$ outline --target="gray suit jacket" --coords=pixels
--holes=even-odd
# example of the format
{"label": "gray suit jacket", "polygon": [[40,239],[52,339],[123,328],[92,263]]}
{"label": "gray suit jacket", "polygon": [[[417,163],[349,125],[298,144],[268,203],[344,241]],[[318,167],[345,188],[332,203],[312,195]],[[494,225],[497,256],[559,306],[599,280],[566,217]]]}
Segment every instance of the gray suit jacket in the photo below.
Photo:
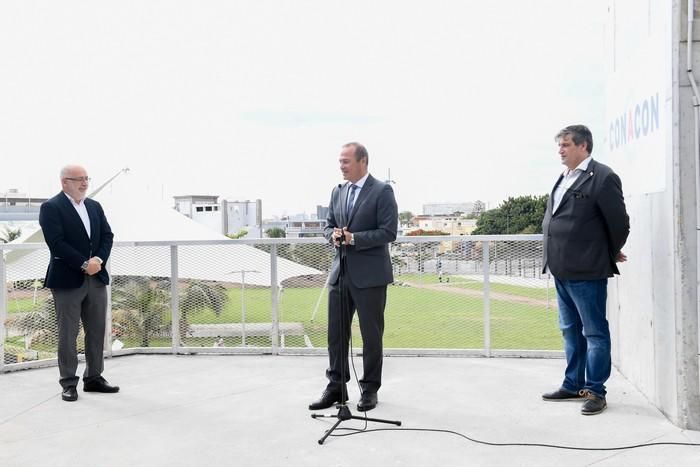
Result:
{"label": "gray suit jacket", "polygon": [[[351,212],[347,213],[346,208],[350,182],[333,188],[324,235],[328,241],[332,241],[331,236],[334,228],[347,227],[354,235],[355,246],[346,246],[347,274],[353,285],[359,288],[375,287],[393,283],[393,274],[388,245],[396,239],[398,223],[398,210],[393,191],[390,185],[379,181],[370,175],[362,188]],[[329,283],[333,285],[337,284],[340,267],[340,249],[337,249],[330,273]]]}
{"label": "gray suit jacket", "polygon": [[[625,243],[629,233],[629,218],[626,211],[620,178],[606,165],[591,160],[587,169],[565,193],[556,212],[552,213],[554,189],[549,198],[543,222],[543,273],[548,266],[552,274],[559,279],[578,280],[591,280],[607,278],[619,273],[615,259]],[[560,176],[554,188],[561,182],[564,176]]]}

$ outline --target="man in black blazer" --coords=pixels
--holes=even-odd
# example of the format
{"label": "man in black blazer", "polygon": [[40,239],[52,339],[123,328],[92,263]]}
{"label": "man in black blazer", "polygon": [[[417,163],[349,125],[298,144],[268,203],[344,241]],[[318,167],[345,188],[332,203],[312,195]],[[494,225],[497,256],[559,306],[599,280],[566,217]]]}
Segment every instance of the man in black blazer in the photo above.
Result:
{"label": "man in black blazer", "polygon": [[326,372],[329,382],[320,399],[309,405],[310,410],[325,409],[338,402],[347,400],[346,384],[350,377],[348,361],[348,349],[353,313],[357,310],[363,341],[363,376],[360,382],[362,393],[357,407],[360,412],[370,410],[377,406],[377,392],[381,385],[383,350],[384,310],[386,302],[387,285],[394,281],[388,245],[396,239],[398,223],[398,209],[391,186],[376,179],[368,173],[368,154],[366,148],[358,143],[348,143],[342,147],[339,161],[342,174],[347,183],[339,185],[333,189],[325,231],[325,237],[336,246],[336,254],[329,274],[328,337],[329,367]]}
{"label": "man in black blazer", "polygon": [[549,270],[554,277],[558,300],[560,327],[562,331],[567,364],[561,388],[542,396],[546,401],[583,400],[582,415],[593,415],[602,412],[607,407],[605,384],[611,373],[611,354],[610,335],[606,313],[607,285],[608,278],[620,273],[615,263],[627,260],[621,250],[629,234],[629,219],[626,211],[620,178],[608,167],[590,158],[593,145],[591,131],[583,125],[573,125],[565,128],[556,135],[561,159],[566,168],[556,183],[548,201],[543,223],[543,272]]}
{"label": "man in black blazer", "polygon": [[83,376],[83,390],[89,392],[117,392],[119,387],[109,385],[101,375],[103,371],[103,352],[106,318],[108,274],[103,265],[109,258],[113,241],[113,235],[102,208],[98,202],[86,197],[89,179],[83,166],[65,166],[60,173],[62,192],[42,204],[40,210],[40,222],[45,240],[50,250],[50,260],[47,271],[44,286],[50,288],[54,299],[58,323],[58,362],[63,401],[76,401],[78,396],[76,387],[79,379],[76,375],[78,364],[76,344],[80,321],[82,321],[85,333],[85,348],[86,366]]}

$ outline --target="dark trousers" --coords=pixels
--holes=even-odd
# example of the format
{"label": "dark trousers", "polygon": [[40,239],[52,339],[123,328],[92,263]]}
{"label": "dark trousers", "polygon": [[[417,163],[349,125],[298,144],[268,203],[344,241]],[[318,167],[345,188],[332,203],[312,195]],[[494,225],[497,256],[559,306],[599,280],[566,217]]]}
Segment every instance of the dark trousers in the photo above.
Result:
{"label": "dark trousers", "polygon": [[79,380],[76,375],[78,364],[76,341],[79,331],[79,325],[82,320],[85,336],[85,355],[86,365],[83,375],[83,381],[89,381],[99,378],[103,371],[103,353],[106,318],[107,292],[105,285],[95,276],[86,276],[81,287],[73,289],[51,289],[54,298],[58,324],[58,363],[60,375],[59,383],[63,387],[76,386]]}
{"label": "dark trousers", "polygon": [[[384,309],[385,309],[387,285],[361,289],[354,286],[347,276],[343,281],[329,287],[328,322],[328,339],[329,367],[325,374],[329,380],[328,389],[339,393],[341,388],[350,378],[348,354],[352,320],[355,310],[357,310],[363,342],[363,376],[359,382],[363,392],[377,392],[381,385],[383,354]],[[341,325],[344,332],[341,333]],[[341,376],[344,375],[344,382]]]}

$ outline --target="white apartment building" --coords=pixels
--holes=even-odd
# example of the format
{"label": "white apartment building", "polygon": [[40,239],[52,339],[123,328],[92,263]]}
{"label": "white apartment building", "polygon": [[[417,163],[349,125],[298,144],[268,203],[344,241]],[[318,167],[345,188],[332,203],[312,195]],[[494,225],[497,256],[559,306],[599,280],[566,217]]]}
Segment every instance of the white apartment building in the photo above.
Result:
{"label": "white apartment building", "polygon": [[405,230],[406,233],[420,229],[425,230],[433,230],[445,232],[448,235],[469,235],[476,227],[477,219],[470,219],[461,216],[443,215],[420,215],[415,217],[413,221],[416,226],[409,230]]}
{"label": "white apartment building", "polygon": [[218,196],[206,195],[185,195],[183,196],[175,196],[175,210],[197,222],[208,227],[213,230],[218,232],[222,232],[222,228],[220,208],[218,202]]}
{"label": "white apartment building", "polygon": [[285,231],[285,238],[291,238],[316,237],[322,237],[324,229],[327,223],[325,217],[319,218],[318,215],[298,214],[281,219],[270,219],[265,221],[263,227],[263,232],[273,228],[279,228]]}
{"label": "white apartment building", "polygon": [[258,199],[254,201],[247,200],[243,201],[233,201],[221,200],[222,220],[222,226],[224,226],[223,234],[236,234],[244,230],[248,232],[246,238],[262,238],[263,234],[262,225],[262,201]]}
{"label": "white apartment building", "polygon": [[474,203],[470,202],[463,202],[459,203],[431,203],[423,205],[423,215],[435,216],[446,215],[452,215],[456,213],[471,214],[474,208]]}
{"label": "white apartment building", "polygon": [[197,222],[215,231],[226,235],[237,234],[245,229],[248,238],[260,238],[262,234],[262,203],[260,199],[253,201],[229,201],[224,199],[219,202],[219,197],[214,195],[184,195],[174,197],[175,203],[175,210]]}

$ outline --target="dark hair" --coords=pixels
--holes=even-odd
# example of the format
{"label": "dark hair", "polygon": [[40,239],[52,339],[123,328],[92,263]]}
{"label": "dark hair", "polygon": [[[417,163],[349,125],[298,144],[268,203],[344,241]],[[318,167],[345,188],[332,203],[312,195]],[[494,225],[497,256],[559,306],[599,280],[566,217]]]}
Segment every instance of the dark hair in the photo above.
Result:
{"label": "dark hair", "polygon": [[560,131],[555,137],[555,141],[558,141],[565,136],[570,136],[575,145],[581,145],[582,143],[586,143],[586,147],[589,155],[592,155],[593,145],[592,132],[584,125],[569,125]]}
{"label": "dark hair", "polygon": [[356,161],[360,161],[363,159],[365,159],[368,165],[368,158],[369,158],[367,149],[361,144],[356,142],[350,142],[342,146],[343,148],[350,147],[354,147],[354,153]]}

